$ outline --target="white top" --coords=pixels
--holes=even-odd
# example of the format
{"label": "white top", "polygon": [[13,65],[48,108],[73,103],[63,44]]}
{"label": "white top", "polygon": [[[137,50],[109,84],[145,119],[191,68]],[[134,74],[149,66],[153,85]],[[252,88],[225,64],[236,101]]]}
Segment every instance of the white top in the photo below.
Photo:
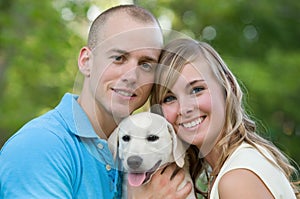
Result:
{"label": "white top", "polygon": [[[210,199],[219,199],[218,186],[220,180],[223,175],[229,171],[236,169],[247,169],[255,173],[264,183],[268,188],[275,198],[276,199],[296,199],[294,192],[288,180],[280,169],[269,162],[260,152],[250,145],[246,143],[240,145],[225,162],[220,171],[216,179],[211,191]],[[262,147],[258,146],[258,147],[267,157],[275,162],[271,155]]]}

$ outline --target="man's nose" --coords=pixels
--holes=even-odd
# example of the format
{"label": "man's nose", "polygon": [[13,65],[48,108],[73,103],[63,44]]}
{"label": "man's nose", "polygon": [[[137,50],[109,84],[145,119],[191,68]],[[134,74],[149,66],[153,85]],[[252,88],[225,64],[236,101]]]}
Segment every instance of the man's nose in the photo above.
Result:
{"label": "man's nose", "polygon": [[138,68],[137,64],[132,63],[128,63],[126,67],[124,67],[123,71],[122,69],[122,74],[123,72],[121,79],[122,81],[128,84],[135,84],[138,78],[138,73],[137,66]]}

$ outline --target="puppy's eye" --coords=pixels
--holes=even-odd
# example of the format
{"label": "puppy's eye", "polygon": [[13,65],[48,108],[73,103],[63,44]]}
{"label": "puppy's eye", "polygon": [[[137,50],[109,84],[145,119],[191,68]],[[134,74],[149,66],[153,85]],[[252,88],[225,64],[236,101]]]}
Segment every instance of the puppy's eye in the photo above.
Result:
{"label": "puppy's eye", "polygon": [[147,139],[149,142],[153,142],[159,139],[159,137],[155,135],[149,135],[147,138]]}
{"label": "puppy's eye", "polygon": [[123,141],[125,142],[129,142],[130,140],[130,136],[128,135],[124,135],[122,138]]}

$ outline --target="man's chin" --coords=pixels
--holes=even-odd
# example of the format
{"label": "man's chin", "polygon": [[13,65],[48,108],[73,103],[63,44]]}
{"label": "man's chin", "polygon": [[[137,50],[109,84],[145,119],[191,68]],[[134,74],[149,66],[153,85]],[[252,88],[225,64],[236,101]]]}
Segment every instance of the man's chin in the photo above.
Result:
{"label": "man's chin", "polygon": [[126,109],[122,109],[121,107],[117,108],[119,107],[113,107],[112,111],[113,117],[117,122],[120,121],[125,118],[129,116],[132,112],[133,111]]}
{"label": "man's chin", "polygon": [[127,105],[123,104],[114,104],[116,105],[111,105],[111,110],[114,118],[120,120],[118,119],[123,119],[127,117],[133,113],[133,112],[137,110],[143,106],[143,103],[142,105],[138,104],[134,105],[130,104],[132,105],[126,104]]}

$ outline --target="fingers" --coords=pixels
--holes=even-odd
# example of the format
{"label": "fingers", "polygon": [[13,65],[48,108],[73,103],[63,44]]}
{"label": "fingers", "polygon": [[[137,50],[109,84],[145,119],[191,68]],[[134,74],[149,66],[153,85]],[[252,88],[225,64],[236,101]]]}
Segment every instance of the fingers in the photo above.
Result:
{"label": "fingers", "polygon": [[[177,185],[179,183],[183,180],[184,176],[184,172],[180,171],[183,169],[178,168],[177,165],[174,163],[171,164],[159,170],[152,176],[152,180],[149,182],[154,181],[159,181],[161,186],[164,186],[170,183],[173,183],[173,186]],[[178,186],[174,187],[176,189],[177,187]],[[175,178],[177,179],[174,179]]]}
{"label": "fingers", "polygon": [[187,198],[190,193],[192,190],[192,186],[193,186],[191,182],[187,182],[184,187],[178,190],[177,191],[177,198]]}
{"label": "fingers", "polygon": [[185,177],[185,173],[184,169],[180,168],[174,163],[165,168],[165,172],[164,173],[169,176],[170,176],[170,183],[169,181],[170,186],[175,188],[175,193],[174,198],[187,198],[190,193],[192,190],[192,186],[193,186],[191,182],[187,182],[187,183],[183,185]]}
{"label": "fingers", "polygon": [[[182,174],[179,174],[183,172],[183,178],[184,177],[184,173],[183,169],[180,168],[174,163],[171,164],[166,166],[167,167],[162,168],[160,174],[170,175],[168,176],[170,176],[170,180],[173,180],[175,176],[177,176],[178,173],[179,177],[182,177],[179,175],[182,175]],[[157,173],[159,173],[158,171]]]}
{"label": "fingers", "polygon": [[172,174],[170,178],[170,180],[174,179],[174,178],[178,173],[180,171],[184,171],[178,167],[176,167]]}
{"label": "fingers", "polygon": [[155,173],[165,174],[163,173],[169,173],[169,175],[171,171],[172,173],[177,167],[176,163],[172,163],[170,164],[159,170],[157,170],[159,171]]}
{"label": "fingers", "polygon": [[185,198],[189,195],[192,190],[192,183],[189,182],[183,185],[181,184],[183,183],[185,178],[185,174],[184,170],[180,168],[174,163],[167,166],[160,171],[154,174],[158,176],[152,177],[156,178],[155,180],[159,179],[160,185],[160,190],[162,190],[161,187],[165,187],[167,195],[164,196],[167,198],[178,198]]}

